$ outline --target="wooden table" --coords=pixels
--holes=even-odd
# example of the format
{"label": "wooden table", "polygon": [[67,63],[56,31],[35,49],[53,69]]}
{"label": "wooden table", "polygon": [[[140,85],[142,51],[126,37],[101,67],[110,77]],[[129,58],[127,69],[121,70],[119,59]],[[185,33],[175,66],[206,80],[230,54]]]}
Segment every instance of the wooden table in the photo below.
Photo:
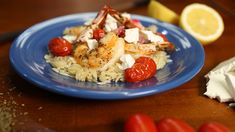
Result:
{"label": "wooden table", "polygon": [[[9,60],[9,51],[12,41],[5,42],[0,44],[0,97],[0,127],[6,130],[27,131],[91,131],[99,131],[103,132],[108,131],[115,131],[119,132],[123,130],[124,123],[128,116],[135,113],[145,113],[150,115],[157,121],[163,117],[172,116],[180,118],[186,121],[196,129],[203,123],[207,121],[216,121],[222,123],[234,132],[235,130],[235,112],[233,108],[228,107],[228,104],[216,101],[203,96],[206,86],[206,81],[204,75],[206,74],[220,62],[235,56],[235,48],[234,44],[235,40],[235,17],[211,2],[211,0],[199,1],[201,0],[194,0],[190,1],[186,0],[158,0],[162,3],[178,13],[180,13],[185,6],[193,2],[201,2],[209,5],[216,9],[223,17],[225,25],[225,30],[221,38],[212,44],[205,47],[205,63],[201,71],[190,81],[172,90],[151,96],[127,100],[106,101],[92,100],[88,100],[76,98],[72,98],[59,95],[42,90],[23,79],[17,74],[11,66]],[[19,30],[29,27],[34,24],[45,20],[51,18],[68,14],[92,11],[97,11],[105,4],[105,0],[100,0],[94,4],[94,0],[20,0],[2,0],[0,3],[0,33]],[[111,0],[110,4],[118,8],[122,11],[143,15],[147,15],[147,5],[131,8],[123,8],[117,5],[134,0]],[[225,7],[231,11],[235,9],[235,5],[233,1],[229,0],[221,0],[219,4]]]}

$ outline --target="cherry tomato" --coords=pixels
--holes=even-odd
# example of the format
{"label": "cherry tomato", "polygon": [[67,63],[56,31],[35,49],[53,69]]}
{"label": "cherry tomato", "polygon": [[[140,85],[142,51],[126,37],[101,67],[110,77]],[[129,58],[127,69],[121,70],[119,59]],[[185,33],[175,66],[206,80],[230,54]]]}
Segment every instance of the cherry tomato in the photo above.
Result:
{"label": "cherry tomato", "polygon": [[96,29],[93,31],[93,38],[97,40],[98,40],[104,36],[105,34],[104,30],[102,29],[98,29],[100,28]]}
{"label": "cherry tomato", "polygon": [[124,73],[125,79],[128,82],[136,82],[148,79],[149,78],[150,78],[155,75],[156,71],[156,66],[155,61],[148,57],[138,57],[140,58],[136,59],[135,64],[130,68],[126,69]]}
{"label": "cherry tomato", "polygon": [[72,47],[71,43],[64,39],[60,37],[56,37],[58,38],[54,38],[51,40],[50,41],[48,46],[51,53],[56,56],[66,56],[71,54],[72,52]]}
{"label": "cherry tomato", "polygon": [[221,124],[216,122],[208,122],[203,124],[200,126],[200,127],[198,132],[229,132],[228,128],[227,128]]}
{"label": "cherry tomato", "polygon": [[125,132],[157,132],[157,130],[153,119],[152,118],[145,114],[135,114],[131,116],[127,119],[127,120],[125,124],[125,129],[124,127]]}
{"label": "cherry tomato", "polygon": [[159,132],[195,132],[195,131],[192,127],[182,120],[181,120],[177,118],[164,118],[160,120],[157,124],[158,125],[156,125]]}

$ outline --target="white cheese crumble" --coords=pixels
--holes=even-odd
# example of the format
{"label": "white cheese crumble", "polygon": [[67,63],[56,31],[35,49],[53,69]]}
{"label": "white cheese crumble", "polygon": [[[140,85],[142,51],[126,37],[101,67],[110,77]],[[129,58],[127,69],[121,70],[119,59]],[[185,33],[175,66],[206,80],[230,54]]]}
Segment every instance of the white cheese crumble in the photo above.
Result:
{"label": "white cheese crumble", "polygon": [[135,59],[129,54],[125,54],[121,56],[120,59],[120,60],[122,63],[121,69],[124,70],[128,68],[130,68],[134,65],[135,61]]}
{"label": "white cheese crumble", "polygon": [[132,28],[130,29],[125,29],[125,35],[124,40],[128,42],[129,43],[135,43],[136,44],[139,40],[139,29],[137,28]]}
{"label": "white cheese crumble", "polygon": [[143,33],[147,39],[151,42],[155,43],[164,42],[164,40],[161,36],[154,34],[152,31],[142,30],[141,29],[141,33]]}
{"label": "white cheese crumble", "polygon": [[108,14],[105,21],[105,25],[104,29],[107,33],[108,32],[112,31],[118,28],[117,21],[117,20],[110,15]]}
{"label": "white cheese crumble", "polygon": [[89,48],[89,50],[90,50],[94,49],[98,47],[98,43],[96,39],[89,39],[87,40],[87,44]]}
{"label": "white cheese crumble", "polygon": [[73,35],[64,35],[63,38],[69,42],[72,43],[77,39],[77,36]]}

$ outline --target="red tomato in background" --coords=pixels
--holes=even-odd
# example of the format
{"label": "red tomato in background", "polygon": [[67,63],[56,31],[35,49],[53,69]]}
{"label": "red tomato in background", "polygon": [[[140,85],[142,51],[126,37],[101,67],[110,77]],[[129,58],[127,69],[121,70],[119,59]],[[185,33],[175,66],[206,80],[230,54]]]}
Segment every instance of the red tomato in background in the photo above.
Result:
{"label": "red tomato in background", "polygon": [[135,114],[131,116],[127,119],[127,120],[125,124],[125,129],[124,127],[125,132],[157,132],[157,130],[153,119],[152,118],[145,114]]}
{"label": "red tomato in background", "polygon": [[126,81],[129,82],[136,82],[145,80],[149,78],[150,78],[155,75],[156,71],[156,65],[153,59],[152,59],[148,57],[138,57],[140,58],[136,59],[135,64],[130,68],[126,69],[124,74],[125,78]]}
{"label": "red tomato in background", "polygon": [[72,52],[72,44],[66,40],[60,37],[56,37],[58,38],[54,38],[51,40],[50,41],[48,45],[48,47],[51,53],[56,56],[66,56],[71,54]]}
{"label": "red tomato in background", "polygon": [[97,40],[98,40],[103,37],[104,37],[105,33],[103,29],[95,29],[93,32],[93,38]]}
{"label": "red tomato in background", "polygon": [[188,124],[182,120],[181,120],[177,118],[164,118],[162,119],[158,122],[156,126],[157,126],[158,132],[195,132],[195,130]]}
{"label": "red tomato in background", "polygon": [[207,122],[209,123],[205,123],[201,125],[198,132],[229,132],[228,128],[227,128],[223,125],[219,123],[215,122]]}

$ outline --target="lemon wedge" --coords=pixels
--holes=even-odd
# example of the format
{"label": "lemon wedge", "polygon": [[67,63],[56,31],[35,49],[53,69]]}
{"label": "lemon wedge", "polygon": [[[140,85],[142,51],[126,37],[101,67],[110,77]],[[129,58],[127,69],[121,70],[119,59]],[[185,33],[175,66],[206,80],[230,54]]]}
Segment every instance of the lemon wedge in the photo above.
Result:
{"label": "lemon wedge", "polygon": [[189,5],[184,8],[181,14],[180,21],[180,25],[184,30],[188,32],[197,39],[204,45],[209,44],[213,42],[219,38],[222,34],[224,30],[224,25],[222,17],[221,17],[217,11],[210,7],[206,5],[197,3],[194,3]]}
{"label": "lemon wedge", "polygon": [[178,15],[173,11],[168,8],[162,4],[155,0],[151,0],[148,6],[148,12],[147,12],[149,16],[160,20],[166,22],[170,23],[177,24],[179,20],[179,15]]}

